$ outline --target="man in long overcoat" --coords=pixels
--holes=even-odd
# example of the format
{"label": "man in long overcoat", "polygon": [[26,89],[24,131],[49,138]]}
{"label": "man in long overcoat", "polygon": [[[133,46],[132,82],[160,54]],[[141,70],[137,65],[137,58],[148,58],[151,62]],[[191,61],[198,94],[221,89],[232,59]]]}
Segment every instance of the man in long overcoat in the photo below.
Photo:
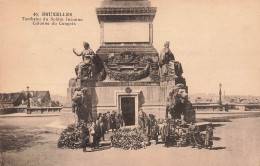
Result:
{"label": "man in long overcoat", "polygon": [[192,146],[195,147],[195,146],[199,147],[197,140],[198,142],[197,138],[198,130],[198,128],[195,124],[194,125],[192,121],[188,129],[189,133],[190,133]]}
{"label": "man in long overcoat", "polygon": [[213,130],[212,123],[211,123],[207,126],[206,130],[205,141],[205,147],[208,148],[208,146],[211,150],[213,143]]}

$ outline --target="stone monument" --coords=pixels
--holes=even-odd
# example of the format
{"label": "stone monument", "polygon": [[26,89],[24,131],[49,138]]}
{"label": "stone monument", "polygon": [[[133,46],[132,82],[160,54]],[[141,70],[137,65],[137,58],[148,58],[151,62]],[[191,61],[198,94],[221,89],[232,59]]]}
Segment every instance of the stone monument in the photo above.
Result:
{"label": "stone monument", "polygon": [[[127,117],[126,126],[138,125],[138,113],[141,108],[146,114],[153,114],[158,118],[165,118],[167,102],[169,96],[169,92],[178,84],[182,84],[183,88],[187,91],[186,81],[182,76],[183,70],[180,62],[176,61],[167,44],[163,50],[160,57],[153,45],[153,21],[155,17],[157,9],[156,7],[152,7],[150,1],[146,0],[103,0],[100,7],[96,9],[97,16],[100,26],[100,46],[95,55],[96,59],[93,62],[95,70],[91,79],[83,79],[79,77],[70,80],[70,86],[68,89],[68,99],[72,98],[75,88],[84,88],[88,96],[90,96],[92,104],[91,109],[94,118],[98,113],[102,113],[122,110],[123,117]],[[168,73],[160,74],[162,69],[168,68]]]}

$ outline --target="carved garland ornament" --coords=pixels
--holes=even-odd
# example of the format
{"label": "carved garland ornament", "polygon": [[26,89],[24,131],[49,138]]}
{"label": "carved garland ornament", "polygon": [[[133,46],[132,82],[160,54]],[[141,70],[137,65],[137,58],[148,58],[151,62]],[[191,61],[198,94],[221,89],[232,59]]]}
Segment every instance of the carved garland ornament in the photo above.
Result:
{"label": "carved garland ornament", "polygon": [[130,70],[124,71],[118,71],[109,69],[109,68],[106,63],[104,63],[104,67],[106,72],[110,79],[113,79],[117,81],[133,81],[140,80],[149,76],[150,63],[148,63],[144,69],[139,71],[128,71]]}

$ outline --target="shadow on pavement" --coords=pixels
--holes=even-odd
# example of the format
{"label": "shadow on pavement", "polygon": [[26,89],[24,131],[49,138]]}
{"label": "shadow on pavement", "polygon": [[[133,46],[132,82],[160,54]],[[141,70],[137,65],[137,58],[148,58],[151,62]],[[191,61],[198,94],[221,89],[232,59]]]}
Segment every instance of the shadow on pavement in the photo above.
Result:
{"label": "shadow on pavement", "polygon": [[[226,124],[213,124],[213,129],[217,127],[224,126]],[[203,126],[201,126],[199,127],[200,131],[205,131],[207,126],[205,125]]]}
{"label": "shadow on pavement", "polygon": [[224,126],[226,124],[213,124],[213,128],[218,127]]}
{"label": "shadow on pavement", "polygon": [[218,141],[222,139],[219,137],[214,137],[213,140],[214,140]]}
{"label": "shadow on pavement", "polygon": [[229,119],[231,118],[227,118],[223,117],[224,118],[201,118],[200,120],[208,122],[233,122]]}
{"label": "shadow on pavement", "polygon": [[232,115],[228,116],[218,117],[213,118],[215,117],[203,118],[198,118],[197,121],[200,122],[200,121],[205,122],[232,122],[232,119],[250,118],[253,118],[260,117],[260,111],[259,113],[257,112],[258,113],[246,114]]}
{"label": "shadow on pavement", "polygon": [[226,147],[214,147],[209,150],[219,150],[226,149]]}
{"label": "shadow on pavement", "polygon": [[95,149],[91,152],[96,152],[110,149],[112,147],[110,146],[102,146],[97,149]]}

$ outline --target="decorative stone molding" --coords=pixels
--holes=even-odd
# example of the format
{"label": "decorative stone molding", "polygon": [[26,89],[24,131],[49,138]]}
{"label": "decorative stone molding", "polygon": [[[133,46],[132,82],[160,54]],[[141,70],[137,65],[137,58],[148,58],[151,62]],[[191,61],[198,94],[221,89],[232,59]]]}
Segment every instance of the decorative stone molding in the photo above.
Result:
{"label": "decorative stone molding", "polygon": [[96,12],[99,22],[99,23],[104,22],[152,22],[156,14],[157,8],[155,7],[113,7],[109,8],[96,8]]}
{"label": "decorative stone molding", "polygon": [[129,7],[131,8],[125,7],[116,7],[118,8],[112,7],[114,8],[97,8],[96,10],[96,14],[98,15],[102,15],[106,14],[105,15],[111,14],[115,15],[114,14],[118,15],[119,14],[148,14],[155,15],[157,10],[157,8],[155,7]]}

